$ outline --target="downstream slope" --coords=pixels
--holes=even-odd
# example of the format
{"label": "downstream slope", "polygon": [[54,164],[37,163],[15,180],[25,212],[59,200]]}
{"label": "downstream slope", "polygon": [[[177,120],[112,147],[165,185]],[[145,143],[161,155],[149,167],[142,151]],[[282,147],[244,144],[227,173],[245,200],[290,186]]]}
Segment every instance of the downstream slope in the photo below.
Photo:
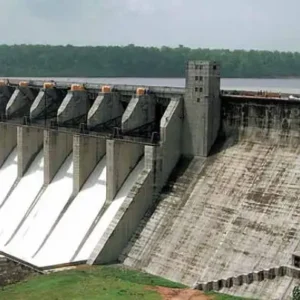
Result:
{"label": "downstream slope", "polygon": [[[194,168],[191,164],[185,172],[188,179],[191,175],[195,180],[183,186],[181,176],[173,181],[171,191],[163,194],[159,203],[153,214],[148,213],[120,258],[126,265],[142,269],[154,274],[191,285],[198,281],[208,281],[280,265],[291,264],[292,253],[299,250],[300,232],[300,108],[299,102],[252,101],[234,101],[224,102],[222,106],[223,115],[221,135],[211,154],[203,164]],[[177,193],[178,188],[185,192]]]}
{"label": "downstream slope", "polygon": [[222,149],[216,154],[207,159],[203,167],[199,167],[198,172],[192,172],[194,177],[200,176],[186,200],[182,197],[176,197],[176,187],[180,182],[174,182],[175,192],[165,195],[152,216],[142,222],[141,227],[124,252],[122,257],[127,265],[143,269],[151,273],[191,285],[197,280],[212,280],[266,267],[291,263],[291,254],[297,246],[300,238],[300,147],[292,147],[264,142],[254,143],[246,140],[235,143],[232,139],[228,139]]}

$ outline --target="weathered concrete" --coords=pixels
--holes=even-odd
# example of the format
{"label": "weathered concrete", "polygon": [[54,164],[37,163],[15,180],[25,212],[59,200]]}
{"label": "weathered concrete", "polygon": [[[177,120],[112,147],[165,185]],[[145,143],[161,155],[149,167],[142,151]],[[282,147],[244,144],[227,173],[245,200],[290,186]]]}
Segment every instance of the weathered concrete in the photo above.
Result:
{"label": "weathered concrete", "polygon": [[156,103],[151,95],[143,95],[141,96],[137,96],[132,98],[125,111],[122,117],[122,129],[124,132],[133,130],[150,123],[155,121],[155,107]]}
{"label": "weathered concrete", "polygon": [[104,139],[93,137],[77,135],[74,135],[73,140],[73,160],[74,170],[73,175],[73,188],[75,196],[79,192],[81,188],[98,163],[103,157],[106,153],[106,140]]}
{"label": "weathered concrete", "polygon": [[220,69],[218,64],[209,62],[196,61],[194,62],[188,62],[186,70],[186,88],[184,106],[184,120],[183,143],[183,153],[186,155],[207,157],[211,148],[215,141],[218,134],[220,123],[220,111],[221,109],[219,93],[220,95]]}
{"label": "weathered concrete", "polygon": [[134,168],[144,153],[144,146],[139,144],[127,143],[121,142],[114,140],[107,140],[107,182],[106,201],[112,201],[130,173]]}
{"label": "weathered concrete", "polygon": [[182,145],[182,136],[183,114],[183,103],[182,99],[172,99],[165,112],[161,120],[160,125],[160,136],[161,140],[160,143],[161,147],[162,167],[161,182],[162,186],[164,186],[169,176],[176,165],[181,155]]}
{"label": "weathered concrete", "polygon": [[42,89],[37,96],[34,101],[30,109],[30,118],[32,119],[36,119],[44,117],[50,107],[54,109],[58,110],[59,107],[63,99],[60,98],[60,94],[56,88],[49,88],[47,89]]}
{"label": "weathered concrete", "polygon": [[299,251],[300,227],[299,217],[300,167],[300,123],[299,119],[300,107],[298,103],[286,102],[276,103],[265,101],[265,104],[246,100],[242,102],[223,102],[223,118],[221,135],[210,156],[205,161],[204,166],[198,166],[193,172],[194,182],[179,188],[180,184],[179,178],[173,184],[173,189],[186,191],[179,197],[171,193],[161,195],[161,201],[149,220],[143,220],[123,256],[127,265],[143,269],[148,272],[192,285],[197,281],[213,281],[221,278],[232,277],[258,269],[270,268],[275,265],[291,264],[292,253]]}
{"label": "weathered concrete", "polygon": [[73,146],[73,138],[72,134],[65,133],[51,130],[45,130],[44,133],[44,185],[48,185],[52,180],[67,157],[68,157],[72,150]]}
{"label": "weathered concrete", "polygon": [[6,159],[14,148],[16,147],[17,143],[17,127],[9,124],[1,123],[0,126],[0,142],[1,140],[0,147],[0,167],[2,166]]}
{"label": "weathered concrete", "polygon": [[38,153],[43,147],[43,131],[44,130],[30,127],[25,127],[17,126],[17,136],[18,158],[18,176],[19,178],[23,176],[33,160]]}
{"label": "weathered concrete", "polygon": [[57,117],[57,121],[59,125],[64,125],[66,122],[83,117],[88,114],[90,107],[88,96],[87,92],[83,90],[81,91],[69,91],[67,95],[64,99],[58,110]]}
{"label": "weathered concrete", "polygon": [[8,118],[12,118],[12,117],[29,115],[30,111],[30,108],[35,99],[38,92],[38,91],[31,89],[27,87],[22,87],[20,86],[15,90],[6,106],[6,114]]}
{"label": "weathered concrete", "polygon": [[0,85],[0,114],[5,114],[6,107],[14,91],[14,88],[10,87],[12,86],[4,85]]}
{"label": "weathered concrete", "polygon": [[120,100],[120,94],[116,93],[99,93],[99,94],[91,108],[88,113],[88,119],[87,124],[90,129],[94,128],[109,121],[113,120],[122,116],[124,109]]}

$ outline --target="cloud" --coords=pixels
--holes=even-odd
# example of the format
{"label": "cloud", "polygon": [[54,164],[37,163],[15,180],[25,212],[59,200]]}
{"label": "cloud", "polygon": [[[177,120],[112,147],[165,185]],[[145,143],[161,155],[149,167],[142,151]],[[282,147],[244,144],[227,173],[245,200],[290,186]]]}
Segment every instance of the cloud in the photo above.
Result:
{"label": "cloud", "polygon": [[1,43],[38,43],[88,45],[127,44],[152,45],[157,46],[166,45],[175,46],[182,44],[193,47],[229,48],[296,50],[300,50],[298,15],[300,4],[298,0],[277,1],[275,6],[273,0],[176,0],[63,0],[0,0],[1,12],[0,25],[2,29],[1,36]]}

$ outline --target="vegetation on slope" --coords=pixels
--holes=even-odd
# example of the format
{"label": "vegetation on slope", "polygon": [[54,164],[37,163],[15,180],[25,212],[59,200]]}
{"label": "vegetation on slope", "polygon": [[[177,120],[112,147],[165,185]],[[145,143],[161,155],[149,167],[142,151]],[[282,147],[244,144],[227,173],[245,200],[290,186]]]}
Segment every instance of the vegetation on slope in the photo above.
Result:
{"label": "vegetation on slope", "polygon": [[[87,299],[91,300],[95,299],[108,300],[119,300],[123,299],[129,300],[134,299],[143,300],[162,300],[162,296],[154,289],[150,289],[149,286],[160,286],[172,288],[184,288],[183,285],[171,282],[164,279],[146,274],[124,269],[113,267],[94,267],[90,268],[85,268],[62,272],[52,274],[33,278],[25,282],[3,288],[0,292],[0,300],[69,300],[67,299],[77,300]],[[238,298],[222,295],[216,295],[211,299],[220,300],[238,300]]]}
{"label": "vegetation on slope", "polygon": [[22,76],[37,77],[41,76],[62,77],[108,77],[112,76],[135,77],[184,77],[184,62],[190,59],[215,60],[222,63],[222,77],[281,77],[300,76],[300,53],[261,51],[226,50],[192,49],[182,46],[175,48],[164,47],[160,48],[150,47],[141,47],[130,45],[123,47],[113,46],[85,47],[37,45],[0,45],[0,76]]}

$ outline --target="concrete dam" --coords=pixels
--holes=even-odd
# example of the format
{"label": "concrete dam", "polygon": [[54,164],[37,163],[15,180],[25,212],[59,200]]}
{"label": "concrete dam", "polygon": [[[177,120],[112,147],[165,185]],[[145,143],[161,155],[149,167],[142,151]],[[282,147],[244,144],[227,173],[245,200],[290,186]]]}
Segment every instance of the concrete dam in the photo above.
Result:
{"label": "concrete dam", "polygon": [[126,265],[207,291],[212,290],[262,299],[287,299],[300,278],[300,206],[298,201],[300,189],[300,99],[270,93],[248,94],[220,90],[220,65],[214,62],[191,61],[186,64],[186,88],[181,88],[83,84],[62,82],[0,80],[0,250],[2,255],[41,270],[46,270],[74,264],[106,264],[118,261]]}

